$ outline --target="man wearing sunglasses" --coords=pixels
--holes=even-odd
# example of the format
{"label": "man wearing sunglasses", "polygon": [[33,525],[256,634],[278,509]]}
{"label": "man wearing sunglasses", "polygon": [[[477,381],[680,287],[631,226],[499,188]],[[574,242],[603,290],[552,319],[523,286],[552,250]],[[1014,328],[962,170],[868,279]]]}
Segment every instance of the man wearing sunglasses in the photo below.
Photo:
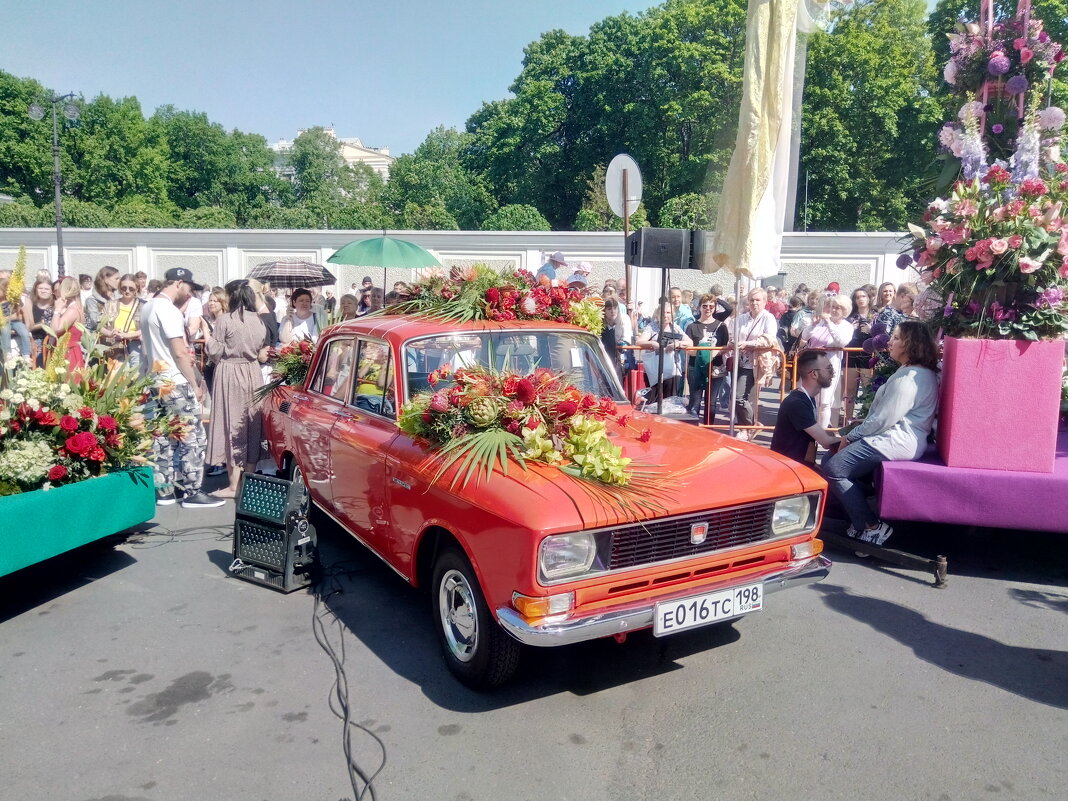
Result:
{"label": "man wearing sunglasses", "polygon": [[784,400],[780,407],[771,442],[771,450],[803,463],[815,465],[816,444],[829,449],[841,442],[841,438],[826,431],[817,422],[817,400],[820,390],[832,385],[834,377],[834,368],[824,351],[808,349],[800,352],[797,357],[797,386]]}

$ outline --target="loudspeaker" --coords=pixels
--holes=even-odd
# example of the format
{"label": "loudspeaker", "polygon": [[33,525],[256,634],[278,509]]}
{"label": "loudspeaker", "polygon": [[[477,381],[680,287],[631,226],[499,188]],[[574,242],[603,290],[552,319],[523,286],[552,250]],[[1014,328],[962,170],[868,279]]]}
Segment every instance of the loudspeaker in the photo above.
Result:
{"label": "loudspeaker", "polygon": [[642,228],[629,235],[626,242],[626,264],[643,268],[669,269],[687,269],[690,265],[690,249],[691,231],[684,229],[650,228]]}
{"label": "loudspeaker", "polygon": [[241,478],[235,502],[237,506],[233,539],[233,561],[229,570],[235,577],[285,592],[289,592],[312,583],[317,558],[316,535],[314,527],[308,520],[309,500],[304,485],[275,477],[246,473]]}

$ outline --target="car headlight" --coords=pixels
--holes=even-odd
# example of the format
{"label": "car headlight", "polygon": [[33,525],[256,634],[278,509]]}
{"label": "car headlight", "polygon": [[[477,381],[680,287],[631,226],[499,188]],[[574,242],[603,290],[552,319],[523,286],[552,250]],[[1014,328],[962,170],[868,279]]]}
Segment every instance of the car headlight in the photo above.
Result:
{"label": "car headlight", "polygon": [[596,555],[596,543],[593,536],[585,531],[546,537],[541,543],[539,549],[539,568],[542,577],[549,580],[578,575],[589,571]]}
{"label": "car headlight", "polygon": [[771,527],[774,536],[785,536],[805,532],[813,527],[815,514],[815,503],[811,495],[802,495],[778,500],[775,504],[773,511]]}

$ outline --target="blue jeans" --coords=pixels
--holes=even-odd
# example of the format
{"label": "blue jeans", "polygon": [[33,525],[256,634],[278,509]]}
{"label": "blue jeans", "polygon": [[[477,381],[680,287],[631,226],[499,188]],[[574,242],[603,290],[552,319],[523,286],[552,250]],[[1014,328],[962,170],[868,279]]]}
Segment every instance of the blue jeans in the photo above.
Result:
{"label": "blue jeans", "polygon": [[867,502],[865,488],[857,483],[856,479],[870,476],[881,462],[887,458],[861,439],[851,443],[823,459],[823,471],[831,491],[841,504],[855,529],[859,532],[878,523],[878,518],[872,512]]}
{"label": "blue jeans", "polygon": [[10,324],[12,333],[18,337],[19,349],[20,355],[29,358],[31,351],[31,338],[29,330],[23,321],[19,320],[13,320]]}

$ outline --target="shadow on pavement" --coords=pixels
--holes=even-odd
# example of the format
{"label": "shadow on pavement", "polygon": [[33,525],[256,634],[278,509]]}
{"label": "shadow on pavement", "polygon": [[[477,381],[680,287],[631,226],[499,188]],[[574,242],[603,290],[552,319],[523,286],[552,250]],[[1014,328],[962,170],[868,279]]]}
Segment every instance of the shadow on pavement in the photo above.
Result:
{"label": "shadow on pavement", "polygon": [[680,669],[679,661],[686,656],[737,641],[741,635],[730,625],[701,629],[659,640],[646,631],[633,634],[622,644],[610,638],[559,648],[525,648],[517,675],[505,686],[488,693],[476,693],[461,685],[446,669],[432,622],[430,603],[424,591],[412,588],[367,550],[332,524],[317,522],[324,579],[314,587],[329,615],[334,617],[390,670],[420,686],[429,699],[443,708],[460,712],[476,712],[498,709],[563,692],[586,695]]}
{"label": "shadow on pavement", "polygon": [[934,623],[919,613],[894,603],[853,593],[844,587],[824,582],[813,587],[828,607],[841,614],[855,619],[911,648],[917,657],[950,673],[994,686],[1024,698],[1047,705],[1068,709],[1068,652],[1011,646],[985,636]]}

